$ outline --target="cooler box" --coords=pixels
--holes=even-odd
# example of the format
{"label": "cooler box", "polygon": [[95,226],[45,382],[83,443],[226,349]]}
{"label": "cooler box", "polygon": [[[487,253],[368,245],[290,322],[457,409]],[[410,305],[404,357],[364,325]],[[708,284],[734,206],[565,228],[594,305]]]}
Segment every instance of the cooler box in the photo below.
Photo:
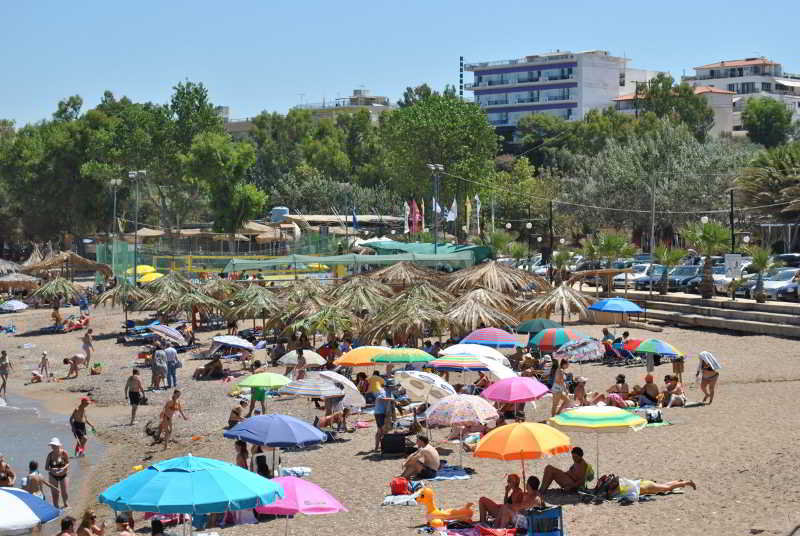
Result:
{"label": "cooler box", "polygon": [[563,536],[567,534],[566,530],[563,523],[563,516],[562,507],[558,506],[541,510],[530,511],[526,516],[528,529],[527,536]]}

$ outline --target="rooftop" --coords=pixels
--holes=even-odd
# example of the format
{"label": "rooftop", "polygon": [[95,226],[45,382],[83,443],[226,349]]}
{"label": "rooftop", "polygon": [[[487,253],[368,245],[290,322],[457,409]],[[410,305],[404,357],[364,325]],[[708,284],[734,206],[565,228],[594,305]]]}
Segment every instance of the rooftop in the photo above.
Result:
{"label": "rooftop", "polygon": [[759,57],[757,58],[748,58],[736,60],[724,60],[719,62],[696,67],[693,68],[696,70],[742,67],[760,65],[780,65],[764,57]]}
{"label": "rooftop", "polygon": [[[728,94],[732,95],[736,94],[735,92],[722,89],[711,86],[696,86],[693,88],[695,94],[703,94],[707,93],[722,94]],[[623,95],[611,100],[617,102],[634,100],[638,97],[636,93],[632,93],[630,94]]]}
{"label": "rooftop", "polygon": [[[465,63],[465,69],[470,70],[482,69],[499,66],[522,65],[526,64],[568,60],[581,55],[596,55],[614,58],[608,51],[602,50],[589,50],[576,52],[556,50],[552,52],[530,55],[521,58],[481,62]],[[619,58],[624,60],[626,58]]]}

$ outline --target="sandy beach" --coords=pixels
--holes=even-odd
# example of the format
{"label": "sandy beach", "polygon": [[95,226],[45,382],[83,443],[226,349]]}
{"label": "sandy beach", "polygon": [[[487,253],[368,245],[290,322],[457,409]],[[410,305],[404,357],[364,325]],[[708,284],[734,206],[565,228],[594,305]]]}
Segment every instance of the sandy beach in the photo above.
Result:
{"label": "sandy beach", "polygon": [[[800,522],[800,487],[797,483],[797,459],[800,452],[800,417],[796,396],[800,383],[800,343],[795,340],[665,327],[661,334],[630,328],[632,338],[659,337],[689,354],[684,377],[691,402],[703,399],[694,380],[698,351],[710,350],[723,365],[714,405],[692,408],[669,408],[663,413],[673,425],[622,434],[607,434],[599,438],[601,472],[654,480],[693,479],[699,488],[625,507],[611,501],[600,505],[575,503],[574,496],[549,494],[549,503],[564,504],[568,533],[585,536],[618,533],[649,536],[658,533],[689,535],[783,534]],[[93,360],[104,364],[103,375],[89,377],[83,369],[78,379],[25,386],[42,350],[48,350],[52,371],[62,378],[67,372],[60,360],[80,350],[80,333],[26,336],[26,332],[49,324],[49,310],[30,310],[13,316],[18,336],[0,335],[0,348],[8,350],[15,368],[8,387],[14,393],[41,401],[48,410],[67,414],[87,392],[94,402],[88,414],[99,434],[90,438],[89,457],[96,439],[106,444],[103,458],[92,464],[83,495],[73,502],[72,514],[77,516],[87,506],[95,507],[110,523],[112,512],[96,502],[97,493],[131,473],[133,466],[188,453],[234,461],[233,443],[221,435],[234,400],[227,395],[232,383],[191,380],[192,371],[202,363],[181,355],[185,366],[178,371],[183,404],[189,420],[175,419],[175,443],[166,452],[143,433],[145,422],[156,419],[169,391],[149,392],[150,405],[141,407],[135,426],[128,426],[129,412],[123,393],[124,382],[135,362],[136,348],[114,343],[123,317],[120,310],[101,307],[91,310],[96,350]],[[371,452],[375,426],[344,434],[341,442],[283,455],[284,466],[310,466],[312,481],[333,493],[350,511],[331,516],[298,516],[289,522],[290,534],[342,535],[414,534],[424,521],[423,507],[381,507],[390,480],[399,473],[400,459],[382,460]],[[465,457],[465,464],[476,471],[468,481],[433,482],[440,508],[459,507],[484,495],[501,500],[506,473],[520,471],[519,463]],[[613,368],[597,365],[573,366],[573,371],[588,377],[588,390],[605,391],[617,373],[625,373],[629,384],[643,383],[644,368]],[[270,399],[267,410],[310,419],[317,413],[306,399]],[[225,535],[284,534],[283,520],[214,530]],[[595,463],[597,439],[591,434],[570,434],[573,444],[584,447],[588,461]],[[527,463],[527,473],[540,475],[547,462],[566,469],[570,458],[564,456]],[[446,431],[435,431],[434,438],[444,459],[457,464],[458,453],[443,440]],[[584,334],[598,336],[602,326],[574,324]],[[549,416],[549,403],[542,403],[533,416],[538,421]],[[672,369],[666,364],[656,369],[657,383]],[[200,332],[200,340],[207,343],[216,332]],[[150,373],[143,370],[144,385],[149,385]],[[4,438],[0,441],[25,441],[26,437]],[[263,350],[255,358],[264,360]],[[19,348],[27,343],[36,348]]]}

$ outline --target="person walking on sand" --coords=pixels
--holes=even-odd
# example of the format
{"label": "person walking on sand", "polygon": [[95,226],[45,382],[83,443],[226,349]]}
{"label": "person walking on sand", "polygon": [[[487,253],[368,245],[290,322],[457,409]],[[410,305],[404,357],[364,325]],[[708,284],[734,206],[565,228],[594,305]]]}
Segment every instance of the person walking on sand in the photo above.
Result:
{"label": "person walking on sand", "polygon": [[44,494],[44,486],[48,487],[53,491],[58,491],[57,488],[45,480],[38,470],[38,462],[34,461],[29,461],[29,474],[24,478],[24,482],[22,486],[24,490],[38,497],[43,500],[46,500]]}
{"label": "person walking on sand", "polygon": [[719,374],[718,369],[721,368],[715,357],[710,352],[704,351],[699,354],[700,360],[696,376],[701,378],[701,389],[704,395],[702,403],[712,404],[714,398],[716,385],[719,378]]}
{"label": "person walking on sand", "polygon": [[166,359],[167,375],[167,388],[172,389],[177,388],[177,370],[180,365],[180,363],[177,351],[174,346],[169,346],[163,351]]}
{"label": "person walking on sand", "polygon": [[70,462],[68,454],[63,448],[62,444],[58,438],[55,437],[50,440],[49,444],[51,451],[48,455],[45,462],[45,469],[49,475],[48,481],[55,487],[52,491],[53,505],[58,508],[59,502],[59,498],[63,497],[63,508],[68,508],[68,471]]}
{"label": "person walking on sand", "polygon": [[82,347],[83,353],[86,357],[85,368],[89,369],[90,368],[92,352],[94,350],[93,341],[93,331],[91,328],[80,338],[82,341]]}
{"label": "person walking on sand", "polygon": [[78,407],[72,413],[70,417],[70,424],[77,441],[75,448],[75,455],[84,457],[86,445],[88,438],[86,434],[86,425],[88,424],[94,433],[95,429],[93,424],[89,422],[86,410],[90,402],[89,397],[82,397]]}
{"label": "person walking on sand", "polygon": [[0,397],[5,399],[7,395],[6,391],[7,389],[7,380],[11,370],[13,370],[13,367],[9,359],[5,350],[0,351]]}
{"label": "person walking on sand", "polygon": [[43,382],[49,382],[49,361],[47,351],[43,351],[41,355],[39,366],[39,372]]}
{"label": "person walking on sand", "polygon": [[173,424],[172,420],[175,412],[178,412],[184,420],[188,420],[178,399],[181,393],[177,388],[173,393],[172,397],[167,401],[161,414],[161,420],[159,434],[164,442],[164,450],[167,449],[169,441],[173,428]]}
{"label": "person walking on sand", "polygon": [[124,388],[125,398],[128,400],[131,407],[131,415],[130,426],[134,424],[136,413],[139,405],[143,402],[144,396],[144,390],[139,373],[138,369],[134,368],[127,380]]}

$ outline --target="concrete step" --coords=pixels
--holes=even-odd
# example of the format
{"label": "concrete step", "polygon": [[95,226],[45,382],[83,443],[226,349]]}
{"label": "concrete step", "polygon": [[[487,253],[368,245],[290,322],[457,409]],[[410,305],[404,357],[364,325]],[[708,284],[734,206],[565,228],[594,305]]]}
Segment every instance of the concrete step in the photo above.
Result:
{"label": "concrete step", "polygon": [[800,326],[800,314],[793,314],[770,312],[755,310],[745,310],[731,309],[714,306],[662,301],[655,300],[653,301],[647,301],[648,313],[653,309],[678,313],[711,316],[736,320],[741,320],[779,324]]}
{"label": "concrete step", "polygon": [[719,296],[706,300],[695,294],[678,293],[672,292],[662,296],[656,292],[651,295],[646,291],[635,291],[629,290],[626,296],[624,292],[617,291],[614,296],[625,297],[638,303],[645,301],[680,303],[727,309],[796,315],[800,315],[800,303],[784,301],[771,301],[761,304],[751,299],[738,298],[735,302],[726,297]]}
{"label": "concrete step", "polygon": [[726,318],[718,316],[712,316],[705,314],[689,314],[682,312],[648,308],[647,313],[647,318],[677,325],[685,325],[706,328],[722,329],[740,332],[776,336],[785,337],[800,338],[800,325],[775,323],[749,320]]}

